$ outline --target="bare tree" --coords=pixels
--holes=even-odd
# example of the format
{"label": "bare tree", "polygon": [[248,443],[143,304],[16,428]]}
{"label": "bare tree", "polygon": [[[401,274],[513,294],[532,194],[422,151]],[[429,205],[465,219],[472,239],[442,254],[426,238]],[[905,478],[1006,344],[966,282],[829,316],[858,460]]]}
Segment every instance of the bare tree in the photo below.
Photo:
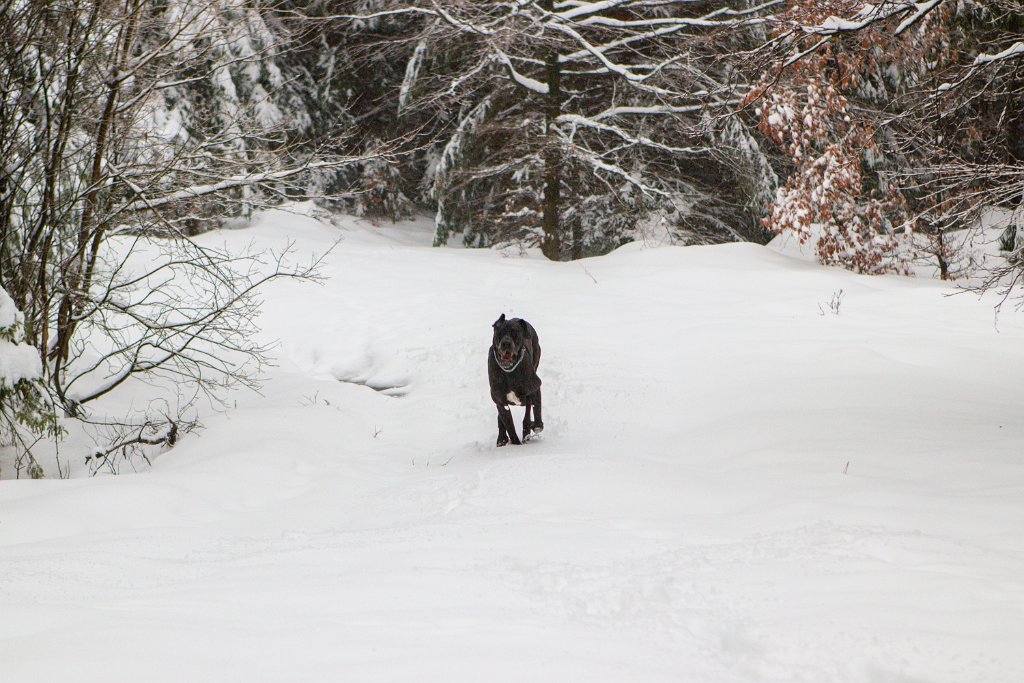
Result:
{"label": "bare tree", "polygon": [[225,216],[242,215],[259,206],[307,195],[308,175],[361,161],[287,139],[289,122],[274,101],[264,74],[286,46],[287,33],[270,31],[268,9],[236,0],[153,2],[146,0],[78,0],[62,5],[15,0],[0,3],[0,283],[24,315],[24,340],[38,350],[46,386],[68,416],[83,416],[83,406],[137,376],[166,374],[209,394],[253,378],[264,351],[252,338],[257,288],[275,277],[312,277],[312,264],[288,264],[283,254],[234,254],[202,245],[191,236]]}

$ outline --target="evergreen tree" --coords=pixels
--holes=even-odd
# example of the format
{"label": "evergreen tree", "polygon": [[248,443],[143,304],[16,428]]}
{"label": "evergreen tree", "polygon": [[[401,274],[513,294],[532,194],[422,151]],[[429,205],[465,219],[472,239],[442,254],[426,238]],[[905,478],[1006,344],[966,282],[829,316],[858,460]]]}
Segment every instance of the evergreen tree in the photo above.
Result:
{"label": "evergreen tree", "polygon": [[[634,238],[640,230],[657,224],[673,240],[692,243],[755,238],[761,234],[756,219],[762,209],[742,194],[750,185],[734,182],[738,167],[725,143],[737,141],[724,116],[743,94],[717,51],[750,42],[753,30],[765,22],[765,6],[745,4],[726,8],[717,3],[623,1],[614,3],[555,3],[541,0],[523,3],[461,2],[388,5],[376,11],[358,12],[366,3],[353,3],[350,26],[365,26],[373,22],[403,22],[406,63],[401,83],[393,84],[392,108],[429,121],[436,141],[428,149],[421,182],[437,211],[437,244],[460,232],[467,244],[493,244],[507,241],[539,244],[550,258],[573,258],[601,252]],[[738,140],[750,156],[761,154],[746,134]]]}

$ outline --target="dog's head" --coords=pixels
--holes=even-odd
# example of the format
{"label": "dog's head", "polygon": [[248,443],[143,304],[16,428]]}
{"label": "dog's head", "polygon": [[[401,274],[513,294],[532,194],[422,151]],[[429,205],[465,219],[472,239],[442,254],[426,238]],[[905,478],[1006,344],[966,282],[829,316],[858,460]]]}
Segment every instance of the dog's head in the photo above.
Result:
{"label": "dog's head", "polygon": [[493,324],[493,334],[492,345],[494,356],[500,367],[507,371],[514,367],[524,353],[527,336],[527,332],[524,322],[520,319],[507,320],[504,313]]}

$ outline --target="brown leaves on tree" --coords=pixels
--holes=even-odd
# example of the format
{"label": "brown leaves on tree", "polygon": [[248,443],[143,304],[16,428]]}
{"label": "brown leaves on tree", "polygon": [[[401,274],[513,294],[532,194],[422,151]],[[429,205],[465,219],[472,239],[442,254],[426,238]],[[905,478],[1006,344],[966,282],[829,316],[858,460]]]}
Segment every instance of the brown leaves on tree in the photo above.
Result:
{"label": "brown leaves on tree", "polygon": [[886,184],[878,184],[886,189],[869,189],[865,157],[874,150],[872,122],[852,108],[848,93],[856,87],[864,74],[877,68],[877,61],[896,48],[893,39],[874,29],[863,30],[845,44],[836,38],[823,43],[820,35],[791,27],[820,26],[831,17],[855,15],[860,2],[792,1],[774,35],[785,48],[774,68],[766,72],[746,100],[755,104],[760,118],[758,129],[782,148],[794,167],[763,222],[772,232],[793,234],[803,243],[815,240],[818,257],[823,264],[840,265],[862,273],[904,272],[908,269],[901,248],[909,228],[904,202],[898,192]]}

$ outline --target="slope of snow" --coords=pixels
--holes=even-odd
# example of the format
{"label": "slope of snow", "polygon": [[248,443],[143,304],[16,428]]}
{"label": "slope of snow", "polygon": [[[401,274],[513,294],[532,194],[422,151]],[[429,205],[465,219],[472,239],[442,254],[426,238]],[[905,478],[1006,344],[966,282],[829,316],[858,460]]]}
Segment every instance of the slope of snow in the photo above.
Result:
{"label": "slope of snow", "polygon": [[[603,258],[560,264],[480,250],[431,249],[432,225],[373,227],[349,219],[336,228],[299,216],[271,212],[251,228],[206,236],[209,241],[283,246],[291,237],[305,250],[322,253],[342,237],[325,264],[326,286],[280,281],[267,290],[263,334],[282,340],[263,396],[241,395],[232,410],[204,416],[205,430],[190,435],[141,474],[62,481],[4,481],[0,490],[0,681],[41,681],[601,681],[998,683],[1024,680],[1024,426],[1020,418],[1024,321],[928,281],[856,275],[822,268],[752,245],[648,249],[633,244]],[[501,313],[528,318],[541,333],[546,433],[541,441],[495,450],[496,425],[484,371],[491,322]],[[827,306],[841,288],[838,314]]]}

